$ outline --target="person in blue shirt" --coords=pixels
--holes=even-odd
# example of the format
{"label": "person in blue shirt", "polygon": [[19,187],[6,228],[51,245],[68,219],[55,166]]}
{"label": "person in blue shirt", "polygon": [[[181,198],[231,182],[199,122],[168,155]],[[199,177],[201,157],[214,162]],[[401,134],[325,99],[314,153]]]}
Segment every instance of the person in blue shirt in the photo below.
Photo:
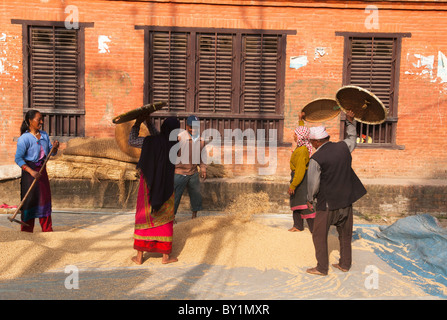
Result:
{"label": "person in blue shirt", "polygon": [[[42,114],[36,110],[29,110],[26,114],[20,130],[21,135],[17,141],[17,147],[15,157],[16,164],[22,169],[21,184],[21,199],[23,199],[29,188],[35,179],[37,180],[36,184],[24,202],[21,209],[21,220],[25,222],[28,226],[21,226],[21,230],[27,232],[33,232],[35,218],[39,218],[40,223],[43,232],[49,232],[53,231],[52,226],[51,214],[52,210],[51,199],[51,191],[47,172],[45,167],[40,174],[39,172],[45,160],[53,146],[47,133],[42,130],[43,120]],[[59,141],[54,141],[53,155],[55,155],[59,146]]]}

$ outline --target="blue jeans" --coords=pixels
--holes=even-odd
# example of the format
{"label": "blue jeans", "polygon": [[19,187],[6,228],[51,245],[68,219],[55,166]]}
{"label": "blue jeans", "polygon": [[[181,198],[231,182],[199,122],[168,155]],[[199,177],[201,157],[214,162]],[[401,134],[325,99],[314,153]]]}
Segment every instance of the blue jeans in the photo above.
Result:
{"label": "blue jeans", "polygon": [[174,214],[176,214],[185,188],[187,188],[190,199],[191,210],[194,212],[202,210],[202,196],[200,190],[200,186],[199,173],[197,172],[192,175],[187,175],[175,174],[174,179],[175,204]]}

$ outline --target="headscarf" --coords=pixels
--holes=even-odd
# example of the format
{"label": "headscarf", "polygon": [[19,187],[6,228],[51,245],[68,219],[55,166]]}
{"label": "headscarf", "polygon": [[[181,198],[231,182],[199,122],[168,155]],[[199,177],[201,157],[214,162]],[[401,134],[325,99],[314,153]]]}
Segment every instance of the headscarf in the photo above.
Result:
{"label": "headscarf", "polygon": [[174,179],[175,165],[169,160],[169,152],[171,147],[175,145],[178,141],[169,141],[169,135],[174,130],[180,128],[180,124],[177,118],[173,117],[168,117],[163,123],[160,129],[160,134],[152,136],[147,136],[144,140],[140,157],[137,167],[141,170],[149,190],[149,201],[154,211],[158,211],[165,202],[171,197],[174,190]]}
{"label": "headscarf", "polygon": [[294,131],[297,137],[297,147],[306,146],[309,152],[309,157],[312,155],[313,149],[311,144],[309,140],[310,132],[309,128],[308,128],[304,126],[297,126]]}

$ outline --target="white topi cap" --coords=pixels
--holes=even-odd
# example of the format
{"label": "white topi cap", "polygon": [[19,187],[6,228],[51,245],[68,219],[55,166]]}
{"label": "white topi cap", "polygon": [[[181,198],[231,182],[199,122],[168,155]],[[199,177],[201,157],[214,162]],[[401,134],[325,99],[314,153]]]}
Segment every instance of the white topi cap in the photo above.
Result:
{"label": "white topi cap", "polygon": [[309,139],[314,140],[318,140],[323,139],[329,136],[324,126],[320,126],[316,127],[311,127],[310,130],[310,134]]}

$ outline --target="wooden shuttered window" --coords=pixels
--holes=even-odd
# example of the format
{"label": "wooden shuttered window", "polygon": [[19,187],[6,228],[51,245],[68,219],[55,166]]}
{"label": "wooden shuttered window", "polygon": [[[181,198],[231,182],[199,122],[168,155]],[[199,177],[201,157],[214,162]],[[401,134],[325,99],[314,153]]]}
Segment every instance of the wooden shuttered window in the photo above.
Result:
{"label": "wooden shuttered window", "polygon": [[79,48],[80,42],[79,30],[56,26],[29,25],[28,30],[28,107],[24,112],[28,109],[37,109],[42,113],[44,122],[43,128],[50,136],[63,137],[73,137],[84,136],[84,118],[85,112],[83,102],[83,86],[79,85],[84,74],[80,72],[81,61]]}
{"label": "wooden shuttered window", "polygon": [[[361,123],[357,123],[358,145],[362,147],[396,147],[397,112],[398,110],[397,100],[398,96],[399,72],[401,45],[401,38],[407,34],[392,34],[388,35],[384,34],[345,34],[345,46],[344,69],[343,84],[359,86],[373,93],[379,98],[386,108],[388,113],[386,121],[382,124],[372,125]],[[342,130],[342,138],[344,138],[344,130]]]}
{"label": "wooden shuttered window", "polygon": [[[393,106],[392,102],[394,86],[393,77],[395,68],[394,49],[396,40],[392,38],[359,38],[355,37],[351,39],[351,54],[349,68],[348,72],[350,77],[349,84],[359,86],[368,90],[377,96],[388,110],[388,114],[393,115]],[[357,123],[357,131],[359,134],[358,142],[362,144],[387,144],[391,145],[395,136],[395,126],[393,121],[387,121],[378,125],[373,125]]]}
{"label": "wooden shuttered window", "polygon": [[169,106],[152,116],[157,127],[166,116],[175,115],[183,122],[191,114],[197,115],[201,121],[201,131],[211,128],[218,129],[224,137],[224,129],[268,129],[277,129],[279,142],[282,142],[285,65],[285,42],[287,33],[261,32],[248,32],[236,29],[215,29],[136,26],[136,28],[145,30],[145,80],[144,103],[151,103],[162,100],[167,101]]}
{"label": "wooden shuttered window", "polygon": [[188,33],[178,32],[153,32],[151,35],[151,51],[150,55],[151,61],[150,90],[150,97],[151,101],[166,101],[168,105],[168,111],[185,111],[186,105],[187,79],[188,42]]}
{"label": "wooden shuttered window", "polygon": [[279,37],[276,35],[264,35],[245,35],[243,38],[243,69],[242,76],[243,110],[247,113],[255,112],[262,113],[276,113],[278,104],[278,71]]}
{"label": "wooden shuttered window", "polygon": [[196,78],[197,98],[196,103],[198,112],[232,112],[232,78],[234,65],[233,52],[233,34],[205,33],[200,33],[197,37],[197,55]]}
{"label": "wooden shuttered window", "polygon": [[374,93],[382,102],[392,115],[393,107],[392,100],[394,88],[393,78],[395,67],[394,49],[396,39],[376,38],[352,38],[351,43],[351,54],[349,68],[350,84],[362,87]]}
{"label": "wooden shuttered window", "polygon": [[24,77],[23,86],[23,114],[33,108],[41,112],[44,123],[43,128],[50,136],[57,137],[61,142],[72,137],[85,135],[84,79],[85,75],[84,68],[84,31],[86,27],[93,27],[94,23],[80,22],[77,29],[67,28],[64,21],[47,21],[11,19],[11,24],[22,24],[23,73]]}
{"label": "wooden shuttered window", "polygon": [[64,28],[48,27],[30,27],[29,53],[30,57],[30,98],[31,106],[36,109],[47,108],[78,108],[78,76],[77,72],[78,58],[78,52],[77,47],[78,39],[76,29],[69,30]]}

